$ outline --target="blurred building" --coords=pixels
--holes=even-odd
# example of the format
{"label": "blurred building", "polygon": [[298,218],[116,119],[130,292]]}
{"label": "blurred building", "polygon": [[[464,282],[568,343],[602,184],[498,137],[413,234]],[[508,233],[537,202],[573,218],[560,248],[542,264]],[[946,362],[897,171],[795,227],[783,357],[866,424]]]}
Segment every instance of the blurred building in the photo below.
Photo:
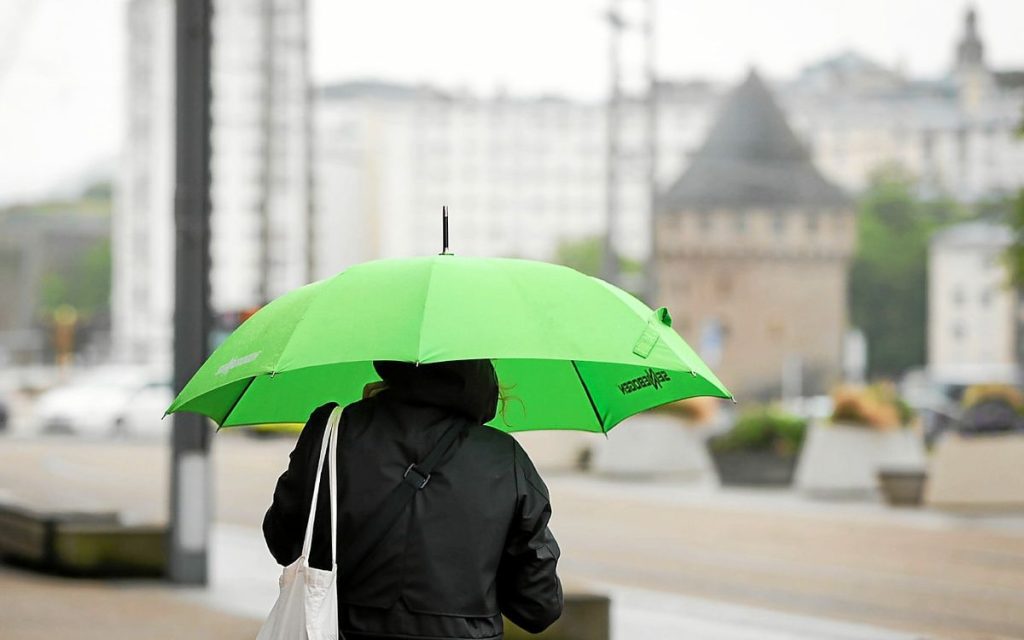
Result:
{"label": "blurred building", "polygon": [[818,171],[759,76],[754,72],[727,97],[703,145],[684,172],[660,199],[657,231],[660,298],[672,312],[679,332],[695,347],[737,395],[778,397],[785,370],[799,367],[805,393],[821,392],[842,376],[842,344],[847,322],[847,272],[856,237],[855,217],[851,199]]}
{"label": "blurred building", "polygon": [[949,195],[965,202],[1012,192],[1024,185],[1024,142],[1014,134],[1024,106],[1024,70],[993,70],[987,63],[974,9],[965,12],[962,37],[952,50],[952,62],[947,77],[935,79],[910,79],[897,69],[887,68],[850,51],[807,67],[796,80],[780,86],[781,100],[795,129],[810,148],[816,162],[825,174],[851,191],[864,188],[873,170],[891,163],[898,163],[919,177],[926,195]]}
{"label": "blurred building", "polygon": [[[499,95],[487,98],[423,87],[377,82],[352,82],[323,88],[318,103],[318,194],[325,234],[319,239],[333,248],[336,262],[322,261],[328,275],[348,264],[375,257],[422,255],[441,251],[441,205],[450,206],[452,250],[464,255],[498,255],[550,259],[560,243],[601,234],[604,229],[606,145],[605,105],[551,97],[519,98]],[[677,150],[694,146],[718,95],[708,85],[667,86],[663,92],[662,164],[666,177],[679,169],[686,156]],[[621,195],[620,249],[631,257],[646,254],[647,197],[644,171],[644,107],[634,100],[627,104],[624,125],[628,139],[622,154],[633,158],[637,170],[626,175]]]}
{"label": "blurred building", "polygon": [[961,385],[996,382],[1015,383],[1017,379],[1016,346],[1017,340],[1017,294],[1010,285],[1008,270],[1002,256],[1013,240],[1012,231],[1004,225],[980,221],[960,224],[936,233],[929,248],[928,372],[931,378],[940,384]]}
{"label": "blurred building", "polygon": [[[318,99],[318,208],[322,208],[324,234],[317,239],[335,249],[334,258],[325,258],[323,276],[365,258],[427,254],[439,249],[439,210],[444,203],[452,209],[453,249],[469,255],[506,255],[551,259],[559,243],[604,233],[606,142],[606,105],[551,98],[482,97],[428,87],[376,82],[353,82],[325,87]],[[947,194],[966,201],[1010,192],[1024,185],[1024,142],[1013,135],[1024,103],[1024,72],[997,72],[987,66],[974,12],[966,13],[962,41],[956,45],[949,75],[935,80],[914,79],[850,51],[808,66],[796,80],[775,85],[779,104],[821,173],[851,194],[865,187],[873,171],[896,162],[920,177],[927,195]],[[688,165],[722,99],[722,88],[704,83],[665,82],[658,86],[659,187],[663,190]],[[622,109],[622,179],[619,223],[613,234],[620,253],[638,260],[648,253],[645,106],[636,96],[628,96]]]}
{"label": "blurred building", "polygon": [[[552,259],[560,245],[605,233],[607,139],[606,104],[551,97],[477,96],[465,92],[376,81],[348,82],[321,87],[312,106],[306,102],[304,0],[217,0],[214,81],[213,303],[219,314],[235,314],[308,280],[329,276],[352,264],[372,258],[432,254],[441,250],[440,209],[447,204],[451,212],[451,250],[462,255],[497,255]],[[895,161],[921,177],[926,194],[946,194],[967,201],[1024,187],[1024,142],[1013,135],[1024,99],[1024,72],[998,71],[987,67],[976,14],[969,12],[960,42],[951,45],[952,63],[948,77],[922,80],[849,52],[809,65],[794,81],[774,84],[775,96],[795,135],[826,178],[852,195],[865,186],[872,171]],[[115,331],[120,353],[137,360],[157,349],[169,355],[173,293],[172,0],[131,0],[129,8],[129,119],[115,228]],[[662,81],[658,84],[658,186],[662,192],[688,167],[724,97],[724,88],[706,83]],[[649,200],[646,167],[646,108],[641,96],[627,95],[621,109],[619,215],[613,235],[620,254],[642,260],[649,252]],[[314,154],[306,129],[315,123]]]}
{"label": "blurred building", "polygon": [[133,0],[127,4],[127,51],[125,132],[115,194],[112,233],[113,264],[112,315],[115,356],[136,361],[156,360],[169,363],[172,338],[172,320],[174,300],[174,106],[174,2],[170,0]]}
{"label": "blurred building", "polygon": [[[233,315],[261,304],[308,281],[310,269],[306,247],[310,232],[310,153],[306,15],[306,0],[218,0],[214,2],[212,73],[213,84],[211,278],[212,305],[217,314]],[[174,2],[170,0],[131,0],[128,7],[127,127],[115,214],[113,315],[116,353],[122,359],[163,363],[170,362],[174,290],[174,38]]]}

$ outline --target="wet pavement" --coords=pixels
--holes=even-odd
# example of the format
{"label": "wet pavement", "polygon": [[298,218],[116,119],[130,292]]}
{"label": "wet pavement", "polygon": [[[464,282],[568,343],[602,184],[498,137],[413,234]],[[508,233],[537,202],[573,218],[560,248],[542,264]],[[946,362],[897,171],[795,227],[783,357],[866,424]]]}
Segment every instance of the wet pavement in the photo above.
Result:
{"label": "wet pavement", "polygon": [[[969,517],[919,510],[895,509],[873,502],[815,502],[788,491],[728,491],[703,483],[614,481],[577,474],[547,474],[555,511],[552,525],[563,549],[562,573],[574,588],[611,593],[615,639],[706,638],[710,640],[770,639],[999,638],[1024,637],[1024,515]],[[34,597],[0,598],[3,638],[39,638],[48,621],[33,602],[42,597],[92,603],[89,608],[68,604],[84,627],[95,616],[97,628],[131,630],[136,623],[117,624],[117,609],[129,608],[143,626],[151,613],[153,625],[178,624],[189,631],[173,637],[206,637],[220,629],[243,629],[216,637],[251,637],[275,597],[278,569],[263,548],[258,527],[291,446],[286,439],[260,440],[228,431],[215,437],[215,525],[211,554],[212,583],[209,589],[175,589],[159,583],[76,581],[35,576],[4,568],[0,576],[0,592],[32,593]],[[166,511],[168,448],[157,442],[88,441],[24,436],[0,438],[0,493],[33,504],[122,510],[134,521],[163,521]],[[122,634],[78,637],[166,637],[127,631]]]}

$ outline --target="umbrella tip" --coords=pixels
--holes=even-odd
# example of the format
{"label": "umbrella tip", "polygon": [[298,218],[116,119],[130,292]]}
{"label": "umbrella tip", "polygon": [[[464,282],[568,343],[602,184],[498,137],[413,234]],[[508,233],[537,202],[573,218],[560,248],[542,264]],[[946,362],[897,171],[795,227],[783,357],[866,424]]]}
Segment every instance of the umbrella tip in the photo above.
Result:
{"label": "umbrella tip", "polygon": [[448,209],[447,205],[442,205],[442,222],[443,244],[441,255],[448,255],[449,239],[448,216]]}

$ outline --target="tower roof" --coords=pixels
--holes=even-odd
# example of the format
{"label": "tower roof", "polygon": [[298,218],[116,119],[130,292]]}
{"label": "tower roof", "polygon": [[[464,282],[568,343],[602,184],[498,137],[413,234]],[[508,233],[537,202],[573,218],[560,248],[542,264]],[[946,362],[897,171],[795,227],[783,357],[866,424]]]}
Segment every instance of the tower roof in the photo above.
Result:
{"label": "tower roof", "polygon": [[977,31],[977,13],[973,6],[967,9],[964,19],[964,34],[957,47],[956,60],[956,68],[984,67],[984,45]]}
{"label": "tower roof", "polygon": [[703,146],[693,158],[689,167],[664,195],[659,208],[670,212],[688,208],[735,208],[789,206],[840,206],[848,204],[847,196],[815,168],[807,151],[793,133],[767,87],[755,71],[751,71],[746,80],[728,95]]}

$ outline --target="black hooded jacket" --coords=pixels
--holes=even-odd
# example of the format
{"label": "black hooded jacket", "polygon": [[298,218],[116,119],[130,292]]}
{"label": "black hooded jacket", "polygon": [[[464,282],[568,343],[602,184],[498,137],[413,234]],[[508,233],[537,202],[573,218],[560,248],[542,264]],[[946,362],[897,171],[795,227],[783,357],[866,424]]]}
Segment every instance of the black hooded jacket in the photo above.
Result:
{"label": "black hooded jacket", "polygon": [[[387,386],[383,392],[345,407],[339,427],[338,462],[338,581],[340,629],[349,640],[418,639],[443,640],[463,639],[492,640],[503,638],[502,614],[528,631],[540,632],[560,616],[564,599],[556,571],[559,549],[547,525],[551,512],[547,488],[524,451],[511,436],[482,425],[494,417],[499,389],[491,362],[482,359],[418,366],[391,361],[374,364]],[[300,435],[286,471],[280,478],[262,527],[269,548],[277,561],[285,566],[299,557],[323,434],[333,403],[315,409]],[[372,516],[411,463],[423,460],[448,427],[464,424],[462,435],[391,529],[359,565],[355,576],[345,569],[357,559],[346,556],[346,537]],[[313,567],[330,568],[329,505],[326,491],[321,489],[310,562]],[[327,487],[326,464],[321,482]]]}

